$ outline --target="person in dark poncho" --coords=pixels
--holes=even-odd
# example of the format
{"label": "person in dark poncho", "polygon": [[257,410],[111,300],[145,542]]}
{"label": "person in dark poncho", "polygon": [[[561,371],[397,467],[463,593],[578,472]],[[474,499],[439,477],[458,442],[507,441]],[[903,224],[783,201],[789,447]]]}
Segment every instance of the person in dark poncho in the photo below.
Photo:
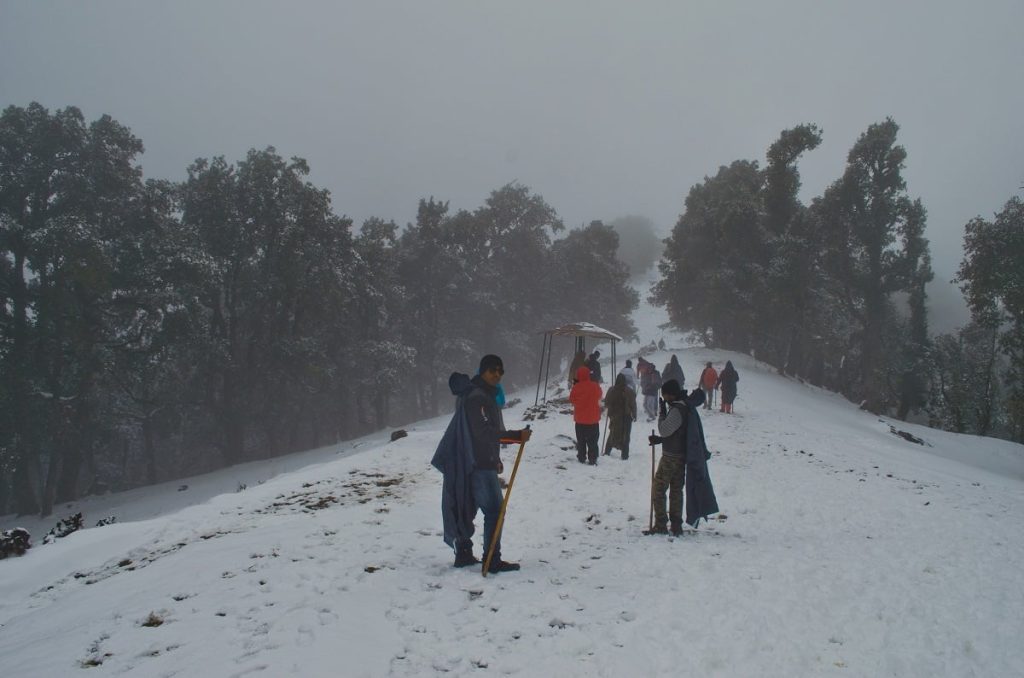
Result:
{"label": "person in dark poncho", "polygon": [[731,361],[727,361],[726,365],[719,376],[717,384],[721,387],[722,393],[722,399],[721,412],[731,414],[733,410],[733,404],[737,395],[737,383],[739,380],[739,376],[732,364]]}
{"label": "person in dark poncho", "polygon": [[614,385],[606,392],[605,401],[609,425],[608,435],[603,453],[608,456],[612,448],[620,449],[622,460],[629,459],[629,446],[632,424],[637,418],[636,398],[634,390],[629,387],[626,376],[621,373],[616,377]]}
{"label": "person in dark poncho", "polygon": [[[704,401],[704,392],[696,388],[688,397],[674,379],[663,384],[658,429],[660,434],[648,436],[651,445],[661,444],[663,453],[656,473],[652,491],[654,522],[651,532],[655,534],[667,534],[670,521],[672,535],[682,534],[683,506],[683,491],[685,487],[687,525],[696,526],[700,519],[719,511],[706,464],[711,454],[707,449],[698,410]],[[669,505],[666,517],[665,498],[666,490],[669,494]]]}
{"label": "person in dark poncho", "polygon": [[[481,359],[479,374],[471,379],[466,374],[454,373],[449,378],[449,388],[458,399],[455,412],[431,462],[433,466],[443,473],[442,510],[444,541],[455,550],[455,567],[463,567],[481,563],[473,554],[474,521],[478,507],[484,514],[484,550],[490,546],[503,500],[498,475],[501,471],[500,444],[502,440],[528,441],[531,434],[529,429],[513,431],[504,430],[502,417],[496,402],[497,387],[504,373],[503,364],[499,356],[487,355]],[[519,565],[501,560],[500,533],[490,565],[491,573],[519,570]]]}
{"label": "person in dark poncho", "polygon": [[681,388],[685,388],[685,375],[676,355],[673,354],[661,374],[662,380],[666,383],[671,380],[676,380]]}

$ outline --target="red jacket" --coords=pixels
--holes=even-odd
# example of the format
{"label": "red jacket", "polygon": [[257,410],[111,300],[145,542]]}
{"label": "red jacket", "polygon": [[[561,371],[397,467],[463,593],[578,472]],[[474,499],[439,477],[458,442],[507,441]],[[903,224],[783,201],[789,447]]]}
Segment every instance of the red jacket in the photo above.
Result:
{"label": "red jacket", "polygon": [[600,401],[602,394],[601,386],[591,380],[589,368],[581,367],[577,371],[576,376],[577,382],[572,388],[568,397],[574,408],[574,421],[579,424],[600,424]]}
{"label": "red jacket", "polygon": [[710,389],[714,388],[718,379],[718,372],[712,367],[706,367],[702,373],[701,380],[701,385],[706,389]]}

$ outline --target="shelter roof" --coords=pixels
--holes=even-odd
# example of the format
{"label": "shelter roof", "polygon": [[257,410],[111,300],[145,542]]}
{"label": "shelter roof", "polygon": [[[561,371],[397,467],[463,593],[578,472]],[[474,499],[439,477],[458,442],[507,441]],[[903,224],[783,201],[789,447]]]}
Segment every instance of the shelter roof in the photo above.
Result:
{"label": "shelter roof", "polygon": [[566,324],[561,326],[547,331],[547,333],[557,336],[583,336],[587,337],[607,339],[615,341],[622,341],[622,337],[605,329],[587,322],[577,322]]}

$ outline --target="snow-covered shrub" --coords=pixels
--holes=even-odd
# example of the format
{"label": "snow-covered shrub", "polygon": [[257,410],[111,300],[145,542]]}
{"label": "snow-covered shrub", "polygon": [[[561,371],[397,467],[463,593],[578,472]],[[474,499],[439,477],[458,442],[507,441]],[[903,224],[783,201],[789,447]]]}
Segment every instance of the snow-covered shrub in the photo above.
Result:
{"label": "snow-covered shrub", "polygon": [[10,530],[5,530],[0,533],[0,560],[15,555],[20,556],[31,546],[30,539],[30,533],[24,528],[17,527]]}
{"label": "snow-covered shrub", "polygon": [[83,526],[83,520],[81,512],[58,521],[56,525],[50,530],[44,538],[43,544],[48,544],[54,542],[57,538],[62,538],[82,528]]}

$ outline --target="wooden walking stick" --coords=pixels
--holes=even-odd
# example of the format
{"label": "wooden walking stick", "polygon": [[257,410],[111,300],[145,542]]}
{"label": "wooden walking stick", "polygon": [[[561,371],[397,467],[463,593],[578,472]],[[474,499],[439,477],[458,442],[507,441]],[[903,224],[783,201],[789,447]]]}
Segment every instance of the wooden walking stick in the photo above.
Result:
{"label": "wooden walking stick", "polygon": [[482,576],[487,576],[496,545],[503,527],[504,518],[516,475],[524,449],[526,442],[524,439],[520,444],[514,465],[503,500],[499,515],[487,554],[482,567]]}
{"label": "wooden walking stick", "polygon": [[[650,507],[649,528],[649,532],[653,530],[654,522],[653,524],[654,512],[654,499],[653,494],[655,478],[655,444],[651,443],[652,458],[651,487]],[[656,434],[653,428],[651,432],[652,437]]]}

